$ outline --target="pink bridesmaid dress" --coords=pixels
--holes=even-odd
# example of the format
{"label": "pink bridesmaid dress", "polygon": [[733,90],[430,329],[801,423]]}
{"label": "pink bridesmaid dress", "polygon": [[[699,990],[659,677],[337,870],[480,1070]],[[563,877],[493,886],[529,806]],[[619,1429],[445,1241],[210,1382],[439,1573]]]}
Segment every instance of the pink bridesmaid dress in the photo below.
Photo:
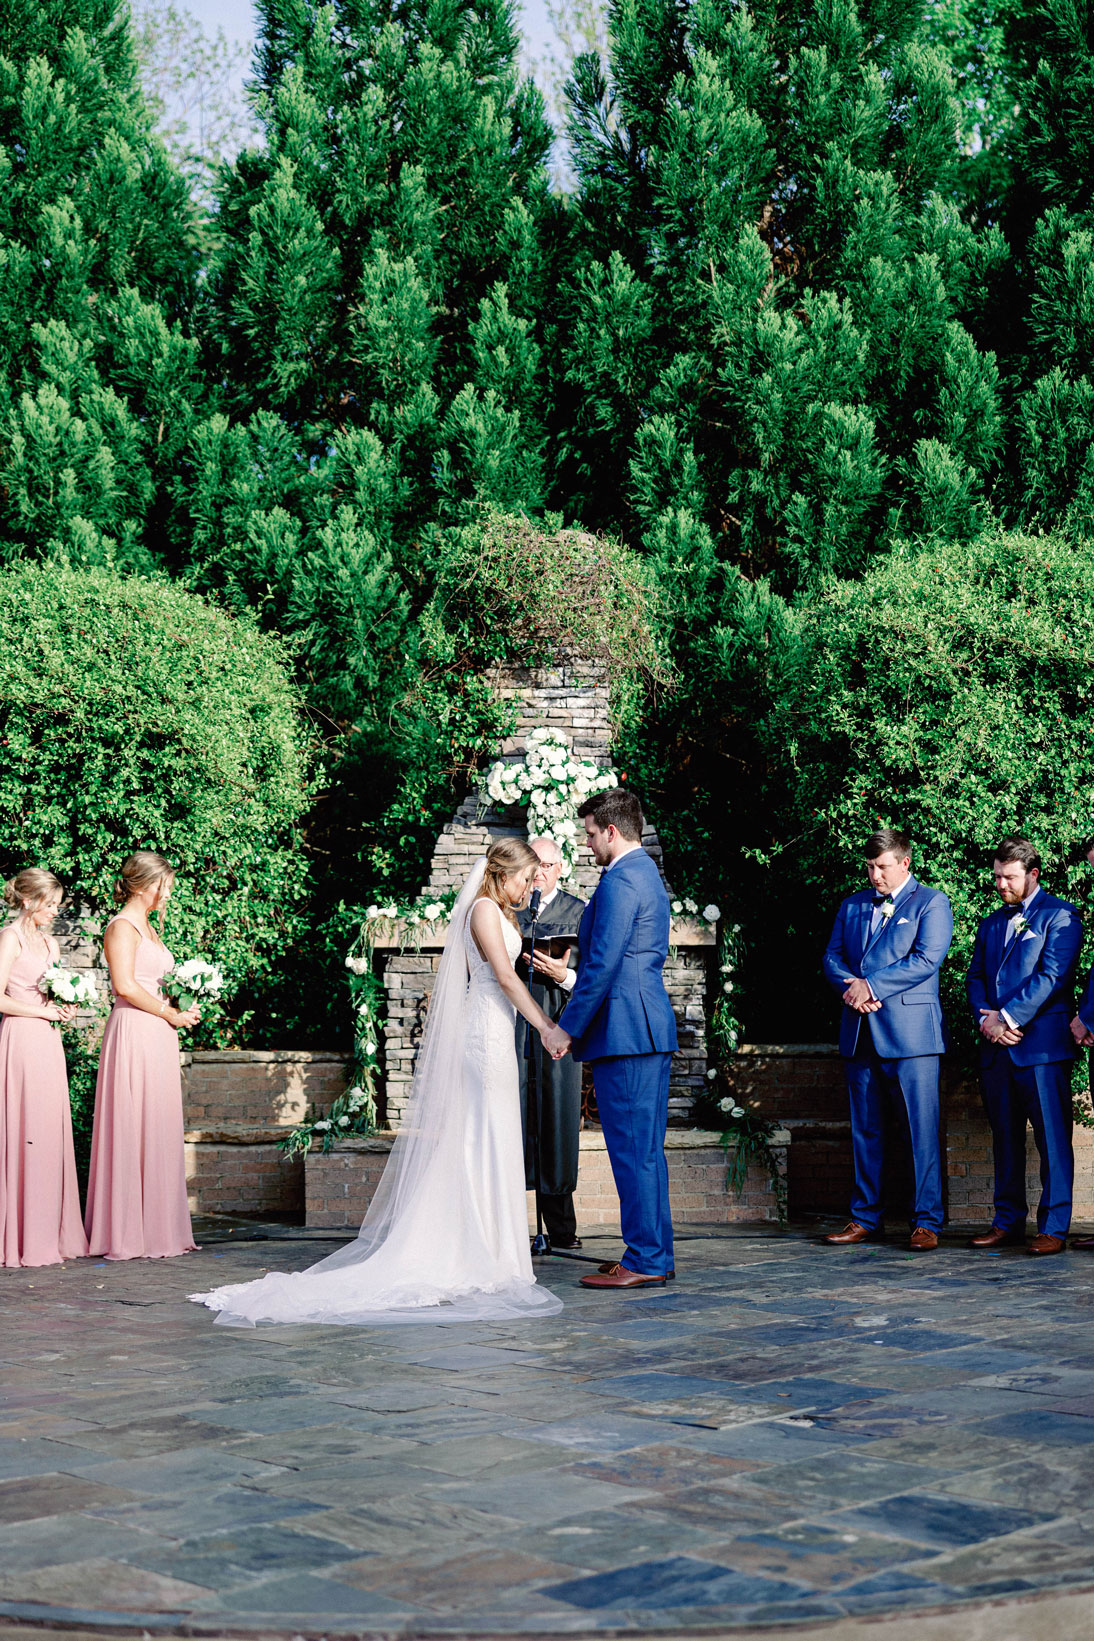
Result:
{"label": "pink bridesmaid dress", "polygon": [[[178,1033],[165,1019],[139,1009],[117,996],[104,1031],[97,1081],[86,1220],[91,1255],[116,1260],[171,1257],[195,1249],[187,1199]],[[141,934],[135,960],[135,980],[153,996],[160,996],[160,981],[174,961],[165,947]]]}
{"label": "pink bridesmaid dress", "polygon": [[[39,1018],[4,1015],[0,1029],[0,1265],[44,1267],[89,1253],[81,1219],[65,1058],[60,1034],[52,1022]],[[22,929],[14,924],[21,948],[10,973],[6,994],[20,1003],[42,1005],[46,1001],[38,985],[46,968],[60,957],[57,942],[46,937],[47,956],[36,955],[28,949]]]}

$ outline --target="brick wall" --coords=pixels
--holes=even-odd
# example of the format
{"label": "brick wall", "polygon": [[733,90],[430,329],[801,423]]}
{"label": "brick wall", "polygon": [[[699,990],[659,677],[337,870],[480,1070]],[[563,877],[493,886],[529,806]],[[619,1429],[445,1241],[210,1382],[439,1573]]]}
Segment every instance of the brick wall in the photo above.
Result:
{"label": "brick wall", "polygon": [[303,1160],[287,1161],[278,1146],[279,1139],[306,1116],[310,1105],[324,1112],[346,1088],[346,1059],[341,1055],[313,1051],[198,1051],[181,1056],[187,1176],[191,1212],[303,1218],[305,1206]]}
{"label": "brick wall", "polygon": [[[708,1132],[671,1130],[666,1141],[672,1215],[677,1224],[773,1221],[778,1219],[775,1196],[765,1169],[750,1167],[740,1199],[725,1190],[726,1161],[716,1136]],[[340,1140],[328,1154],[314,1148],[304,1160],[308,1228],[356,1228],[365,1214],[385,1166],[391,1142],[388,1138]],[[602,1134],[595,1130],[582,1132],[576,1209],[579,1231],[619,1228],[618,1199]],[[789,1134],[780,1135],[774,1147],[781,1171],[785,1173]],[[534,1198],[529,1194],[529,1225],[535,1222]]]}
{"label": "brick wall", "polygon": [[[755,1099],[762,1114],[780,1123],[792,1136],[788,1164],[788,1192],[790,1213],[847,1213],[852,1185],[850,1126],[842,1063],[835,1045],[817,1044],[744,1045],[732,1066],[731,1082],[739,1098]],[[944,1064],[941,1091],[944,1192],[948,1221],[956,1225],[982,1225],[992,1220],[994,1178],[991,1135],[975,1079],[947,1072]],[[894,1223],[905,1213],[912,1185],[906,1145],[896,1124],[889,1124],[886,1191]],[[1094,1130],[1075,1129],[1076,1174],[1074,1212],[1077,1222],[1094,1221]],[[1027,1197],[1033,1214],[1040,1192],[1039,1165],[1031,1131],[1027,1137]]]}

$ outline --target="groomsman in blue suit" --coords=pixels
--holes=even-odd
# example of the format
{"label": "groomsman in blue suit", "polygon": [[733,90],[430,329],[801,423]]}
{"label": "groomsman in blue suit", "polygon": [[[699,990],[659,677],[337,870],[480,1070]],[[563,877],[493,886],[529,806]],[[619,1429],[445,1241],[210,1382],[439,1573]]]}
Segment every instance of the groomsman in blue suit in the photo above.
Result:
{"label": "groomsman in blue suit", "polygon": [[854,1177],[850,1224],[824,1239],[832,1245],[858,1244],[882,1236],[885,1110],[889,1101],[900,1101],[907,1115],[915,1177],[915,1194],[910,1246],[915,1251],[936,1250],[943,1221],[941,1157],[939,1134],[939,1065],[945,1045],[938,975],[952,938],[953,920],[948,898],[912,876],[910,839],[901,832],[883,828],[868,839],[864,849],[870,889],[850,895],[840,906],[823,962],[826,977],[839,993],[843,1004],[839,1041],[850,1099]]}
{"label": "groomsman in blue suit", "polygon": [[664,1284],[675,1272],[665,1142],[671,1057],[677,1046],[676,1021],[662,978],[670,938],[670,904],[655,861],[642,849],[643,816],[637,797],[624,789],[614,789],[587,800],[579,809],[589,848],[603,875],[579,922],[579,975],[558,1023],[576,1060],[592,1062],[597,1107],[620,1201],[621,1229],[627,1247],[622,1260],[582,1279],[583,1287],[618,1289]]}
{"label": "groomsman in blue suit", "polygon": [[[1087,976],[1086,985],[1070,1027],[1077,1050],[1094,1048],[1094,965]],[[1072,1238],[1071,1248],[1094,1252],[1094,1236]],[[1090,864],[1094,867],[1094,837],[1082,844],[1082,852]],[[1092,1089],[1094,1089],[1094,1056],[1091,1056],[1089,1069]]]}
{"label": "groomsman in blue suit", "polygon": [[994,883],[1003,905],[980,923],[968,977],[968,996],[981,1037],[980,1072],[983,1099],[992,1130],[995,1171],[994,1216],[990,1231],[972,1239],[971,1246],[992,1249],[1026,1242],[1026,1122],[1031,1123],[1041,1163],[1042,1192],[1037,1215],[1038,1233],[1028,1247],[1032,1255],[1053,1255],[1065,1249],[1071,1214],[1074,1169],[1070,1080],[1076,1047],[1069,1027],[1082,934],[1077,908],[1040,887],[1041,858],[1028,840],[1009,836],[996,848],[993,866]]}

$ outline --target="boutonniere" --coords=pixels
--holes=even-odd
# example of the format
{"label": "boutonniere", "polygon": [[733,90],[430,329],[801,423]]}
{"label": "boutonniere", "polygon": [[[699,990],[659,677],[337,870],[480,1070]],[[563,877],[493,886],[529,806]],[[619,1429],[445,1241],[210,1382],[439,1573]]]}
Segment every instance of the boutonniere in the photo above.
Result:
{"label": "boutonniere", "polygon": [[1025,915],[1019,915],[1013,921],[1013,927],[1016,935],[1020,934],[1029,927],[1029,922]]}
{"label": "boutonniere", "polygon": [[889,899],[882,903],[879,909],[883,918],[886,922],[894,915],[895,907],[893,900]]}

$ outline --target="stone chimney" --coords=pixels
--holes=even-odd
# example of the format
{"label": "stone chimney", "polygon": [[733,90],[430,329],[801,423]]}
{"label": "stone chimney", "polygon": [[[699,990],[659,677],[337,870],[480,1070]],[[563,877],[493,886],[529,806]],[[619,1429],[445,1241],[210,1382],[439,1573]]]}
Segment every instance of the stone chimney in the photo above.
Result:
{"label": "stone chimney", "polygon": [[[520,760],[528,733],[535,728],[555,728],[566,734],[576,756],[610,767],[612,732],[608,675],[603,661],[568,657],[554,667],[499,671],[494,682],[498,697],[515,702],[515,723],[511,734],[497,749],[496,758]],[[399,934],[377,941],[386,994],[384,1061],[387,1122],[397,1128],[405,1110],[421,1031],[443,941],[443,929],[433,933],[418,951],[402,950]],[[707,1070],[705,1029],[708,970],[715,946],[715,933],[707,924],[688,919],[674,922],[665,980],[676,1013],[680,1046],[674,1058],[670,1088],[670,1122],[685,1124]],[[461,887],[475,861],[481,857],[496,837],[527,835],[525,810],[484,807],[476,790],[460,806],[439,837],[431,862],[427,891],[441,894]],[[563,887],[587,900],[597,885],[599,870],[582,850],[579,862]],[[642,844],[664,874],[662,851],[655,830],[647,824]]]}

